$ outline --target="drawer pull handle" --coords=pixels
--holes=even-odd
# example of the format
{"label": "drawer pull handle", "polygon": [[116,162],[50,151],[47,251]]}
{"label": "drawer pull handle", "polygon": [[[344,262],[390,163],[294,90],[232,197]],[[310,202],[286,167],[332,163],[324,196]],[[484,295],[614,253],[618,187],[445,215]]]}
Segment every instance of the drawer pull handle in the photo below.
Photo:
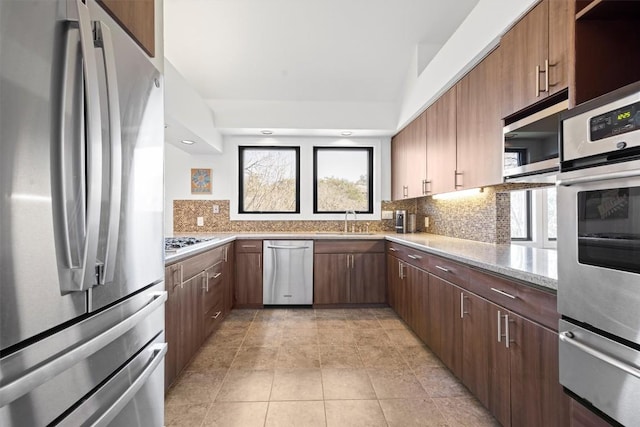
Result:
{"label": "drawer pull handle", "polygon": [[435,267],[440,270],[444,272],[445,272],[449,273],[450,271],[450,270],[444,267],[437,265]]}
{"label": "drawer pull handle", "polygon": [[220,316],[221,312],[222,311],[217,311],[215,315],[210,318],[215,319],[216,319]]}
{"label": "drawer pull handle", "polygon": [[216,273],[213,277],[213,279],[216,279],[222,275],[222,274],[223,273],[220,272]]}
{"label": "drawer pull handle", "polygon": [[502,295],[512,299],[516,299],[517,297],[513,295],[498,289],[492,287],[491,290]]}
{"label": "drawer pull handle", "polygon": [[410,258],[414,260],[422,259],[422,256],[417,255],[413,255],[409,254],[410,255],[406,255]]}
{"label": "drawer pull handle", "polygon": [[257,248],[257,246],[255,245],[241,245],[242,248]]}
{"label": "drawer pull handle", "polygon": [[398,250],[396,248],[390,247],[389,250],[393,252],[395,252]]}

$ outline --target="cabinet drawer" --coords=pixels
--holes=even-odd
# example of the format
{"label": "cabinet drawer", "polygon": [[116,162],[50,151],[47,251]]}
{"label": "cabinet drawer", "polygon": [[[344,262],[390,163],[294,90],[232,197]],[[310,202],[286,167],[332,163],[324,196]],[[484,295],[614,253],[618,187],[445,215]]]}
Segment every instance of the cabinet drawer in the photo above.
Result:
{"label": "cabinet drawer", "polygon": [[556,306],[557,299],[555,294],[517,283],[501,277],[470,269],[467,289],[526,318],[543,325],[557,332],[559,316]]}
{"label": "cabinet drawer", "polygon": [[410,265],[424,270],[428,270],[429,260],[429,256],[426,252],[420,251],[404,245],[388,242],[387,245],[387,253],[396,257]]}
{"label": "cabinet drawer", "polygon": [[384,253],[385,244],[384,240],[324,240],[316,240],[314,243],[314,253],[360,253],[375,252]]}
{"label": "cabinet drawer", "polygon": [[187,259],[181,263],[183,269],[182,274],[182,280],[184,281],[203,271],[224,259],[224,247],[218,247]]}
{"label": "cabinet drawer", "polygon": [[204,320],[203,318],[204,326],[204,330],[205,338],[209,336],[219,325],[222,321],[225,315],[224,310],[223,304],[221,303],[214,306],[208,311],[204,313]]}
{"label": "cabinet drawer", "polygon": [[262,253],[262,240],[245,239],[243,240],[236,240],[235,247],[236,253]]}
{"label": "cabinet drawer", "polygon": [[454,261],[453,261],[433,255],[428,258],[429,262],[428,267],[429,272],[456,285],[466,288],[469,280],[469,268]]}
{"label": "cabinet drawer", "polygon": [[205,284],[203,287],[203,311],[205,312],[213,308],[215,304],[224,301],[224,285],[223,281],[224,275],[224,263],[220,262],[205,271]]}

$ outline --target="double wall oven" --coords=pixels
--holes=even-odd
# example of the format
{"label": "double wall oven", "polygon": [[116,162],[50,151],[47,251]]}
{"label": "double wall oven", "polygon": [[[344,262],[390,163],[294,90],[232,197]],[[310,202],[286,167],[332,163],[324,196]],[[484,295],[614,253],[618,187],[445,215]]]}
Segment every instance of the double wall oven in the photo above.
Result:
{"label": "double wall oven", "polygon": [[559,345],[560,381],[567,390],[586,405],[623,425],[640,425],[640,412],[637,408],[640,401],[640,82],[581,105],[564,115],[562,124],[561,171],[558,182],[558,309],[562,316],[559,327]]}

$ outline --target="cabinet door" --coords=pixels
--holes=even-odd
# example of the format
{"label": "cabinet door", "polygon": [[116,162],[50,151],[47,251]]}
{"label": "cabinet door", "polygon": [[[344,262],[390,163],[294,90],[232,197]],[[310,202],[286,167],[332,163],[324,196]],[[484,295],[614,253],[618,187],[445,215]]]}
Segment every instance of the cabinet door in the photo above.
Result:
{"label": "cabinet door", "polygon": [[408,132],[407,153],[405,160],[405,175],[408,197],[413,198],[425,195],[425,191],[424,182],[427,178],[427,167],[426,112],[424,112],[411,122],[407,127]]}
{"label": "cabinet door", "polygon": [[508,315],[507,310],[492,303],[489,303],[489,331],[488,335],[489,347],[489,399],[488,408],[495,418],[499,421],[502,426],[507,427],[511,425],[511,380],[510,353],[505,342],[506,335],[505,326],[505,320]]}
{"label": "cabinet door", "polygon": [[503,156],[502,139],[502,123],[500,111],[500,88],[503,80],[500,76],[500,69],[501,47],[492,52],[457,84],[457,172],[455,185],[457,189],[473,188],[488,185],[502,183]]}
{"label": "cabinet door", "polygon": [[151,57],[155,57],[155,19],[154,0],[97,0],[123,27],[133,38]]}
{"label": "cabinet door", "polygon": [[234,292],[235,278],[234,247],[233,243],[227,244],[224,249],[224,263],[225,261],[224,271],[225,304],[225,314],[229,313],[232,309],[235,303],[235,296]]}
{"label": "cabinet door", "polygon": [[388,254],[386,263],[387,267],[387,297],[389,305],[398,313],[397,295],[399,283],[399,260],[394,256]]}
{"label": "cabinet door", "polygon": [[235,293],[236,305],[240,307],[261,307],[263,303],[262,272],[262,254],[253,252],[240,252],[236,254],[236,280]]}
{"label": "cabinet door", "polygon": [[569,397],[565,395],[559,382],[558,369],[558,334],[552,331],[512,313],[509,313],[509,319],[514,319],[507,338],[512,340],[510,344],[511,382],[511,420],[513,426],[556,426],[560,427],[569,425]]}
{"label": "cabinet door", "polygon": [[180,279],[179,275],[180,267],[179,263],[165,268],[165,286],[168,296],[165,306],[165,338],[168,345],[167,353],[165,357],[165,391],[171,385],[177,376],[177,347],[179,346],[180,326]]}
{"label": "cabinet door", "polygon": [[482,298],[463,290],[457,289],[462,307],[461,311],[463,336],[463,357],[462,380],[465,385],[478,399],[487,408],[489,403],[489,350],[491,331],[491,326],[489,317],[490,311],[490,303]]}
{"label": "cabinet door", "polygon": [[348,281],[350,272],[350,258],[345,254],[316,253],[314,256],[314,304],[331,304],[348,303],[350,298],[349,285]]}
{"label": "cabinet door", "polygon": [[574,29],[574,20],[571,15],[570,1],[566,0],[557,1],[555,0],[548,1],[548,10],[549,39],[548,53],[549,67],[549,90],[548,95],[552,95],[568,87],[569,73],[569,50],[571,33]]}
{"label": "cabinet door", "polygon": [[406,182],[407,160],[407,130],[403,129],[391,139],[391,174],[392,200],[400,200],[408,196],[408,195],[405,191]]}
{"label": "cabinet door", "polygon": [[408,323],[417,336],[425,343],[429,344],[429,325],[428,320],[429,306],[428,283],[428,273],[412,266],[407,266],[406,273],[408,285],[408,293],[407,301],[410,306]]}
{"label": "cabinet door", "polygon": [[456,291],[457,287],[435,275],[429,274],[429,294],[428,298],[431,341],[433,345],[432,348],[442,361],[458,378],[462,378],[462,324],[460,316],[460,298]]}
{"label": "cabinet door", "polygon": [[426,191],[430,194],[436,194],[455,191],[456,153],[456,86],[454,86],[427,109],[427,174]]}
{"label": "cabinet door", "polygon": [[368,303],[370,304],[386,302],[386,288],[385,277],[386,273],[384,253],[360,253],[356,254],[350,254],[351,260],[350,303]]}
{"label": "cabinet door", "polygon": [[542,94],[537,88],[544,89],[544,77],[537,72],[536,67],[544,68],[544,62],[548,57],[548,13],[549,9],[548,0],[543,0],[508,31],[501,39],[501,48],[503,52],[502,69],[503,77],[502,81],[503,89],[502,103],[503,107],[503,116],[508,116],[542,99]]}

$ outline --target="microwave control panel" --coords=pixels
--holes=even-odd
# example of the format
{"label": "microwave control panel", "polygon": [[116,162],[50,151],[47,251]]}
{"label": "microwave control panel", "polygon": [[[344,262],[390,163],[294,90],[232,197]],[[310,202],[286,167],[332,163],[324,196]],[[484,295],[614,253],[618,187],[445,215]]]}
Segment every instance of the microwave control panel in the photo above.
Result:
{"label": "microwave control panel", "polygon": [[590,119],[590,141],[596,141],[633,131],[640,128],[640,101],[626,106],[595,116]]}

